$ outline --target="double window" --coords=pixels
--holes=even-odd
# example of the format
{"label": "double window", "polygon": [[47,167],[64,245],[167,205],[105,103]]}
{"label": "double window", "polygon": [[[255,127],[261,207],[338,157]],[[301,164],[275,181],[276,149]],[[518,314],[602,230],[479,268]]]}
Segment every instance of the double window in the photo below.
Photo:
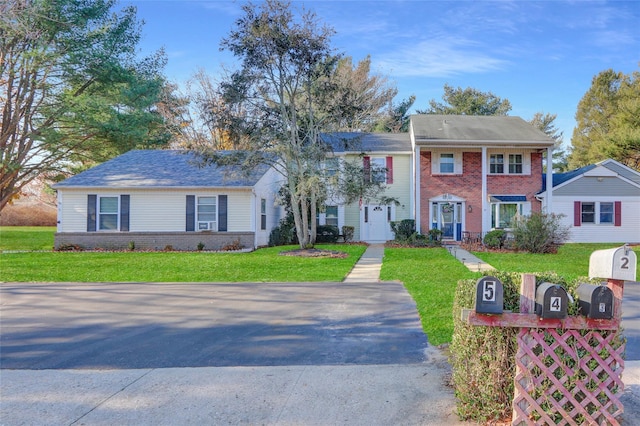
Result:
{"label": "double window", "polygon": [[614,202],[582,202],[580,205],[580,224],[614,224]]}
{"label": "double window", "polygon": [[[489,174],[524,174],[525,172],[524,159],[523,154],[508,154],[508,155],[500,153],[501,154],[490,154],[489,161]],[[508,160],[507,167],[505,169],[505,158]]]}

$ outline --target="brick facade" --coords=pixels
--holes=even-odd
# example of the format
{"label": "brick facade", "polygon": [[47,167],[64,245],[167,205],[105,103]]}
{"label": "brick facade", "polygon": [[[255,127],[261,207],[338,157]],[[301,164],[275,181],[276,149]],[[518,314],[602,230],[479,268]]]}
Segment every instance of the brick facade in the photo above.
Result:
{"label": "brick facade", "polygon": [[[420,192],[421,206],[420,213],[421,233],[426,234],[431,226],[430,209],[430,199],[446,193],[465,200],[466,206],[464,230],[476,233],[482,232],[482,152],[462,152],[463,174],[459,175],[432,175],[432,153],[428,151],[420,151]],[[522,176],[512,175],[505,175],[501,176],[491,175],[487,176],[487,194],[524,195],[531,204],[532,213],[541,211],[541,203],[534,196],[542,188],[542,153],[531,153],[531,174]],[[471,211],[467,210],[471,205]]]}
{"label": "brick facade", "polygon": [[74,233],[56,233],[54,244],[56,250],[69,245],[76,245],[88,250],[98,249],[115,250],[127,250],[132,242],[137,250],[163,250],[171,245],[172,250],[183,251],[195,251],[200,243],[204,243],[204,250],[219,250],[228,245],[239,243],[243,248],[254,249],[255,236],[253,232],[165,232],[161,233],[145,232],[94,232]]}

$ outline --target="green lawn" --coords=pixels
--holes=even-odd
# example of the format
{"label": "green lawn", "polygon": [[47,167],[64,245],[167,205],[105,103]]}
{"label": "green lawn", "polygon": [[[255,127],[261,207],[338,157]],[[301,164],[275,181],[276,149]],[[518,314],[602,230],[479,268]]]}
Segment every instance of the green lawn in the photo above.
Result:
{"label": "green lawn", "polygon": [[15,250],[53,250],[54,240],[55,227],[0,227],[0,251]]}
{"label": "green lawn", "polygon": [[[505,253],[474,252],[473,254],[480,258],[491,265],[495,268],[502,271],[523,272],[542,272],[551,271],[555,272],[569,280],[573,280],[582,277],[588,276],[589,260],[591,253],[596,250],[618,247],[621,244],[565,244],[559,248],[558,253],[554,254]],[[640,246],[632,247],[636,253],[640,254]],[[640,255],[636,256],[640,260]]]}
{"label": "green lawn", "polygon": [[381,274],[381,280],[399,280],[403,282],[408,291],[415,300],[424,330],[428,337],[429,342],[436,345],[451,341],[453,330],[452,305],[458,280],[478,277],[482,275],[470,271],[443,248],[423,249],[399,248],[386,248]]}
{"label": "green lawn", "polygon": [[343,251],[350,255],[346,258],[307,258],[277,255],[281,251],[297,248],[293,246],[260,249],[250,253],[164,252],[55,252],[5,253],[0,255],[1,267],[0,280],[20,282],[280,282],[303,281],[342,281],[367,247],[359,245],[318,245],[319,248]]}

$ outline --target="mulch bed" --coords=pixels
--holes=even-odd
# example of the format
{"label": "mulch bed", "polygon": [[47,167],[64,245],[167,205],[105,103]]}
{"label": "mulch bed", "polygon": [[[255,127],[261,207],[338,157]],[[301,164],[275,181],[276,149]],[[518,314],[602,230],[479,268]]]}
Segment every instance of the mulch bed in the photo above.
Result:
{"label": "mulch bed", "polygon": [[280,252],[279,255],[288,256],[311,257],[345,258],[348,257],[348,253],[332,250],[326,250],[311,248],[313,249],[300,249],[285,251]]}

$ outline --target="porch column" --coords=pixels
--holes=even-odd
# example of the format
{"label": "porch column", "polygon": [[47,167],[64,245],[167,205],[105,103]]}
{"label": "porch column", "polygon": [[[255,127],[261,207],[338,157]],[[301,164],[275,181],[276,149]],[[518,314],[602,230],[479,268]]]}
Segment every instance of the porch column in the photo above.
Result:
{"label": "porch column", "polygon": [[421,181],[420,158],[420,147],[416,146],[414,153],[414,158],[413,171],[414,179],[412,179],[412,185],[414,185],[411,192],[411,196],[415,199],[412,200],[414,207],[413,212],[415,223],[417,233],[422,233],[421,230]]}
{"label": "porch column", "polygon": [[482,183],[481,187],[482,195],[481,193],[482,201],[482,233],[486,232],[490,229],[491,225],[490,204],[488,201],[487,178],[488,170],[487,153],[487,149],[484,145],[482,148],[481,161],[481,177]]}
{"label": "porch column", "polygon": [[546,213],[549,214],[553,213],[553,166],[552,161],[553,146],[547,148],[547,159],[546,182]]}

